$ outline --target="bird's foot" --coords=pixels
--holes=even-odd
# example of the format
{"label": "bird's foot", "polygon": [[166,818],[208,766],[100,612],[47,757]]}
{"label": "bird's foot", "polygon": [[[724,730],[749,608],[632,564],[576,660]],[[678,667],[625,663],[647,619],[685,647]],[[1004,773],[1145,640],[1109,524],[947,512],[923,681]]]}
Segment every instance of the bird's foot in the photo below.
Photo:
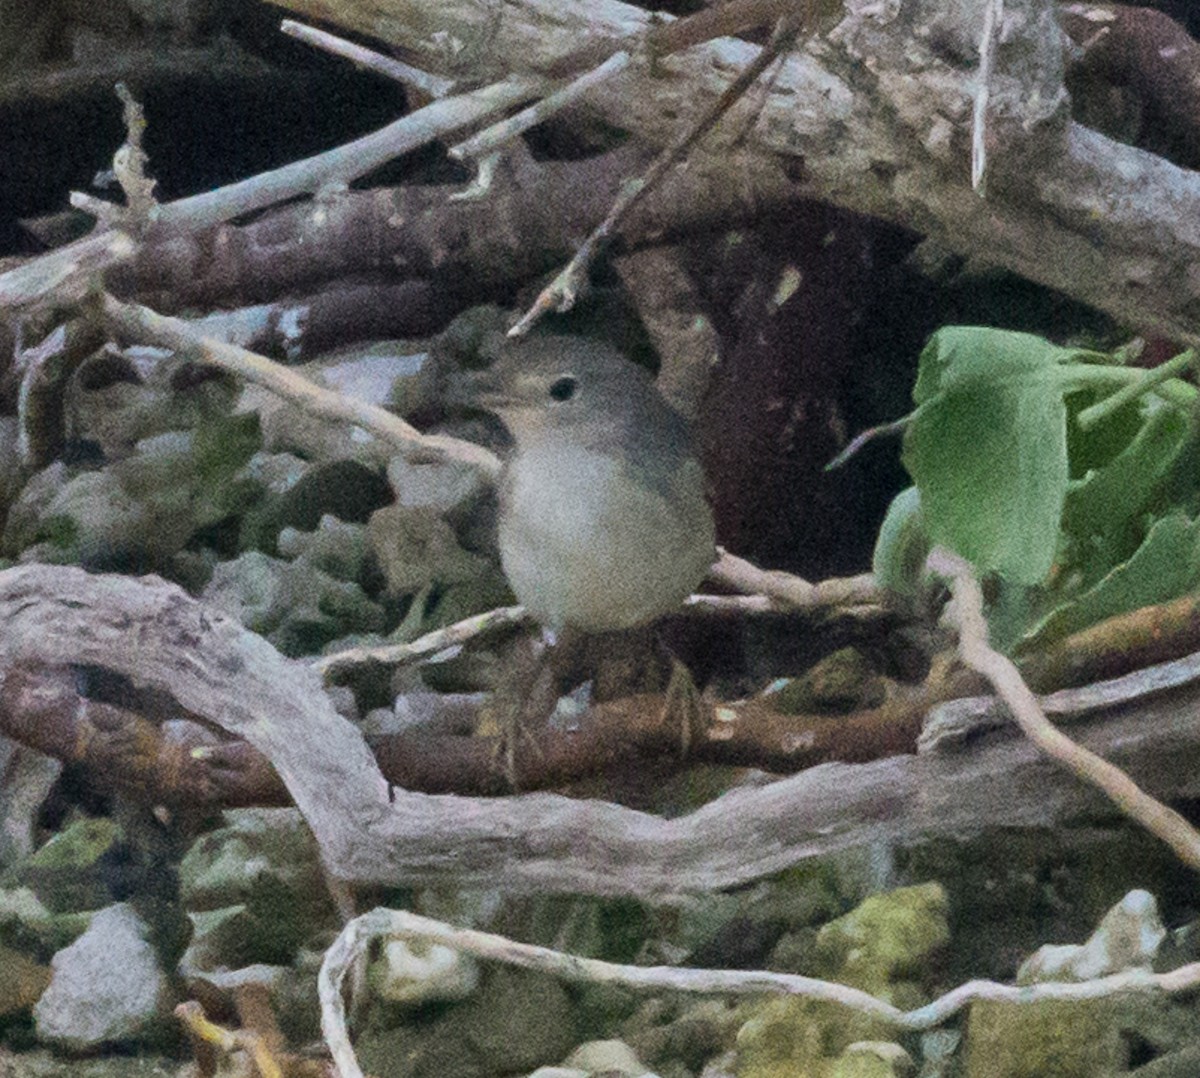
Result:
{"label": "bird's foot", "polygon": [[672,655],[670,676],[664,695],[664,702],[660,717],[664,725],[678,721],[680,728],[680,756],[686,758],[692,747],[705,733],[707,726],[700,693],[688,668]]}

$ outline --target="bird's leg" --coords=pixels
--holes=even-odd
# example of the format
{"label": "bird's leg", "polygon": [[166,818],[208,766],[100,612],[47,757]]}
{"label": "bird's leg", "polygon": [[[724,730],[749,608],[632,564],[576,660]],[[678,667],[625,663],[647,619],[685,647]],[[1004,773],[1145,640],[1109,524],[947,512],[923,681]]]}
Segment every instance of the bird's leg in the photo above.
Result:
{"label": "bird's leg", "polygon": [[489,716],[476,732],[498,736],[496,758],[503,761],[503,772],[512,792],[518,791],[517,744],[522,740],[530,746],[536,758],[541,759],[542,753],[534,732],[543,727],[553,712],[558,700],[560,646],[551,633],[545,631],[539,636],[522,638],[510,655],[510,662],[504,678],[495,690]]}
{"label": "bird's leg", "polygon": [[663,692],[665,700],[659,715],[661,724],[679,722],[681,755],[686,756],[695,742],[702,736],[706,726],[700,694],[688,668],[676,658],[654,625],[637,628],[594,638],[593,700],[601,701],[639,692]]}

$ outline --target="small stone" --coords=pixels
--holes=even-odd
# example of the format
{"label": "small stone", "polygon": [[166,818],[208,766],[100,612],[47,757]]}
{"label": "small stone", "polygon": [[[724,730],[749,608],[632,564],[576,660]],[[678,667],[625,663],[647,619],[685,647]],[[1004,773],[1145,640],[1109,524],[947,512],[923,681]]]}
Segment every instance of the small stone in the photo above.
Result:
{"label": "small stone", "polygon": [[148,927],[129,904],[119,903],[97,912],[86,932],[70,946],[58,952],[51,961],[52,981],[33,1009],[38,1036],[70,1051],[86,1051],[107,1043],[129,1043],[138,1041],[157,1031],[160,1022],[168,1020],[174,1000],[167,978],[147,937]]}
{"label": "small stone", "polygon": [[861,1041],[849,1044],[838,1058],[830,1072],[830,1078],[908,1078],[916,1069],[913,1060],[901,1045],[887,1041]]}
{"label": "small stone", "polygon": [[815,951],[827,976],[892,1001],[897,981],[910,971],[918,969],[927,957],[948,942],[950,935],[947,920],[948,904],[945,892],[940,884],[934,882],[895,890],[870,897],[849,913],[823,926],[817,933]]}
{"label": "small stone", "polygon": [[621,1040],[610,1039],[586,1042],[577,1047],[564,1061],[564,1068],[575,1068],[590,1075],[600,1074],[633,1078],[649,1078],[651,1070],[643,1064],[631,1048]]}
{"label": "small stone", "polygon": [[548,975],[496,966],[480,991],[453,1014],[455,1035],[474,1047],[479,1058],[487,1060],[493,1070],[500,1073],[526,1071],[562,1058],[576,1042],[576,1030],[570,998],[561,983]]}
{"label": "small stone", "polygon": [[1020,966],[1016,982],[1023,985],[1051,981],[1084,981],[1130,969],[1151,967],[1160,945],[1166,936],[1154,896],[1146,891],[1138,889],[1130,892],[1104,916],[1092,937],[1084,945],[1044,945]]}
{"label": "small stone", "polygon": [[[229,965],[241,965],[253,962],[287,964],[299,945],[335,923],[334,911],[313,835],[296,809],[238,809],[225,812],[226,826],[197,838],[180,864],[180,900],[190,915],[212,914],[201,926],[213,935],[203,961],[212,962],[223,948]],[[206,941],[203,934],[195,946]]]}
{"label": "small stone", "polygon": [[459,1000],[470,996],[479,983],[479,964],[456,949],[424,941],[393,939],[385,944],[380,958],[371,965],[369,972],[370,983],[374,991],[384,1000],[407,1005],[418,1005],[433,1002]]}
{"label": "small stone", "polygon": [[123,836],[119,825],[105,817],[79,819],[54,836],[10,873],[10,883],[29,887],[49,910],[56,913],[96,909],[109,903],[113,897],[109,891],[102,862],[117,846]]}
{"label": "small stone", "polygon": [[488,560],[465,550],[459,544],[451,527],[437,514],[429,510],[412,509],[393,504],[373,513],[368,524],[366,541],[375,554],[386,580],[388,593],[395,597],[412,594],[431,584],[447,585],[469,581],[486,573],[490,567]]}
{"label": "small stone", "polygon": [[886,697],[886,686],[865,657],[856,648],[843,648],[821,659],[802,676],[789,680],[769,696],[769,701],[775,709],[785,714],[816,713],[844,714],[857,710],[879,707]]}
{"label": "small stone", "polygon": [[51,970],[22,953],[0,945],[0,968],[4,975],[0,978],[0,1018],[20,1013],[32,1007],[43,993],[50,982]]}

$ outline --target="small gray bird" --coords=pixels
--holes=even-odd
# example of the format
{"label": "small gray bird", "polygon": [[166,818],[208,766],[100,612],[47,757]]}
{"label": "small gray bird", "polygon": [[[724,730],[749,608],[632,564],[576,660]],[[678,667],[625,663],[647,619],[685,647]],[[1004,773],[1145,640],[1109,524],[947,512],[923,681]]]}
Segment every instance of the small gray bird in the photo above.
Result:
{"label": "small gray bird", "polygon": [[494,366],[474,377],[473,403],[499,416],[514,439],[516,447],[501,474],[498,540],[504,572],[517,598],[542,625],[553,631],[603,632],[640,626],[676,609],[703,579],[715,558],[713,518],[704,494],[704,479],[685,420],[662,399],[648,372],[605,343],[570,336],[542,335],[508,346]]}

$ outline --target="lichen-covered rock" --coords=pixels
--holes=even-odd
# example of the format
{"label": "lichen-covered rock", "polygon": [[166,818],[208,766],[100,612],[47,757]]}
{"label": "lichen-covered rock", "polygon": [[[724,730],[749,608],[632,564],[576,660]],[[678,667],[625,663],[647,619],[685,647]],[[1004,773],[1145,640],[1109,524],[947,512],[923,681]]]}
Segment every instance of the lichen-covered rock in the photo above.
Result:
{"label": "lichen-covered rock", "polygon": [[92,910],[108,905],[112,900],[103,863],[116,849],[122,838],[120,825],[105,817],[77,819],[4,875],[5,887],[27,887],[49,911],[56,913]]}
{"label": "lichen-covered rock", "polygon": [[621,1040],[609,1039],[598,1041],[592,1041],[579,1045],[563,1062],[563,1068],[575,1069],[589,1076],[596,1075],[627,1076],[631,1078],[653,1078],[651,1070],[639,1060],[635,1052]]}
{"label": "lichen-covered rock", "polygon": [[743,1024],[737,1035],[737,1078],[784,1078],[795,1075],[811,1075],[815,1078],[826,1078],[835,1060],[852,1042],[885,1040],[891,1030],[880,1022],[831,1004],[793,997],[771,1000],[749,1009],[754,1015]]}
{"label": "lichen-covered rock", "polygon": [[1048,1000],[1022,1005],[981,1002],[971,1006],[966,1028],[964,1078],[1113,1078],[1127,1069],[1127,1048],[1123,1042],[1112,999],[1077,1001]]}
{"label": "lichen-covered rock", "polygon": [[93,916],[93,911],[58,913],[51,912],[28,887],[0,890],[0,941],[15,948],[33,953],[49,955],[70,944],[86,930]]}
{"label": "lichen-covered rock", "polygon": [[383,609],[369,599],[357,583],[338,579],[304,561],[288,562],[251,550],[230,561],[219,563],[201,595],[204,601],[236,618],[246,627],[265,636],[283,654],[295,657],[319,652],[323,644],[350,634],[382,631],[386,622]]}
{"label": "lichen-covered rock", "polygon": [[235,476],[258,447],[260,437],[254,416],[237,419],[217,419],[189,431],[172,431],[138,441],[135,453],[95,471],[84,471],[72,475],[57,463],[36,476],[14,505],[5,530],[4,550],[23,559],[80,564],[91,568],[130,571],[162,570],[196,532],[245,510],[262,491],[250,481],[237,481]]}
{"label": "lichen-covered rock", "polygon": [[450,1075],[466,1078],[525,1072],[561,1060],[577,1041],[577,1029],[569,994],[555,978],[533,972],[494,966],[478,992],[431,1023],[363,1032],[356,1045],[359,1061],[365,1072],[397,1078],[441,1078]]}
{"label": "lichen-covered rock", "polygon": [[370,986],[380,999],[409,1006],[464,999],[472,994],[479,982],[479,964],[471,957],[455,949],[428,941],[393,939],[384,944],[379,958],[371,964],[368,972]]}
{"label": "lichen-covered rock", "polygon": [[148,927],[129,904],[119,903],[97,912],[84,935],[53,957],[51,982],[33,1009],[38,1037],[70,1051],[86,1051],[110,1043],[127,1044],[161,1035],[174,1002],[171,986],[148,939]]}
{"label": "lichen-covered rock", "polygon": [[49,984],[51,973],[49,968],[23,953],[4,946],[0,943],[0,970],[3,974],[0,978],[0,1020],[29,1010],[38,1000]]}
{"label": "lichen-covered rock", "polygon": [[410,595],[431,584],[448,585],[465,582],[486,574],[492,564],[488,560],[461,547],[451,527],[436,513],[427,509],[407,509],[398,505],[391,505],[372,513],[367,530],[367,540],[385,577],[388,594],[396,597]]}
{"label": "lichen-covered rock", "polygon": [[947,921],[948,905],[945,893],[940,884],[933,882],[873,895],[851,912],[821,927],[816,936],[814,955],[821,967],[821,975],[864,990],[904,1008],[915,1004],[916,995],[905,979],[920,972],[926,959],[946,944],[950,937]]}
{"label": "lichen-covered rock", "polygon": [[[1136,1053],[1143,1058],[1185,1051],[1197,1044],[1194,1006],[1170,998],[1141,994],[1125,994],[1078,1000],[1043,1000],[1032,1003],[981,1001],[971,1005],[966,1028],[964,1078],[1081,1078],[1126,1074]],[[1158,916],[1157,903],[1148,892],[1134,890],[1108,912],[1091,938],[1083,945],[1043,947],[1023,965],[1018,978],[1023,983],[1059,981],[1071,982],[1150,966],[1165,934]]]}
{"label": "lichen-covered rock", "polygon": [[[807,974],[857,987],[906,1009],[926,1001],[922,988],[906,979],[920,973],[927,959],[949,941],[946,895],[938,883],[928,883],[871,896],[852,911],[822,926],[812,939]],[[801,998],[784,998],[746,1007],[751,1016],[737,1033],[738,1078],[771,1078],[791,1074],[830,1076],[834,1067],[867,1068],[865,1075],[880,1065],[877,1052],[864,1050],[844,1055],[856,1042],[888,1042],[894,1030],[879,1021],[834,1005]]]}
{"label": "lichen-covered rock", "polygon": [[909,1078],[916,1070],[915,1063],[901,1045],[891,1041],[862,1041],[848,1045],[834,1063],[829,1073],[829,1078]]}
{"label": "lichen-covered rock", "polygon": [[254,962],[288,964],[299,946],[319,932],[337,926],[334,911],[321,868],[314,838],[296,809],[238,809],[225,812],[226,826],[197,838],[180,864],[180,899],[200,932],[187,959],[194,965],[218,963],[235,967]]}
{"label": "lichen-covered rock", "polygon": [[190,430],[228,415],[239,390],[235,379],[210,367],[202,367],[191,359],[153,347],[133,346],[120,353],[105,351],[84,362],[69,383],[65,396],[66,435],[73,440],[96,443],[106,459],[117,460],[129,454],[137,442],[170,431]]}
{"label": "lichen-covered rock", "polygon": [[787,715],[810,712],[843,714],[859,709],[878,707],[886,697],[886,684],[859,649],[847,647],[825,656],[803,675],[789,680],[772,692],[769,698],[773,707]]}

